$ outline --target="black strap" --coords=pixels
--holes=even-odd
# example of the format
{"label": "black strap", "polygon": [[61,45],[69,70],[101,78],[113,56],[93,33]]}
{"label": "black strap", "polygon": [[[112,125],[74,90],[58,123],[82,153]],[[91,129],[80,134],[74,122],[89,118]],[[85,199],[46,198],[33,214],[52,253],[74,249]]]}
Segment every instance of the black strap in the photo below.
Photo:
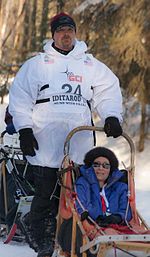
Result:
{"label": "black strap", "polygon": [[43,85],[40,89],[40,91],[45,90],[43,89],[49,88],[49,84],[47,84]]}
{"label": "black strap", "polygon": [[50,101],[50,98],[45,98],[47,99],[42,99],[36,100],[36,104],[38,104],[48,102]]}
{"label": "black strap", "polygon": [[[96,134],[94,130],[93,132],[93,136],[94,142],[94,146],[96,146]],[[91,106],[89,101],[87,99],[87,104],[91,112]],[[91,117],[91,125],[94,126],[94,121],[93,123],[92,115]]]}

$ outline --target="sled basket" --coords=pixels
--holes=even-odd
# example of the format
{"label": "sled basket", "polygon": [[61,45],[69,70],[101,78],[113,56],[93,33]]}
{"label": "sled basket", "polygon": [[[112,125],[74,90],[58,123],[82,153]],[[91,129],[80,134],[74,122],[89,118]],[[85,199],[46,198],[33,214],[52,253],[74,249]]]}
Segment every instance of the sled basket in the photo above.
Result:
{"label": "sled basket", "polygon": [[[123,132],[122,136],[129,146],[130,150],[130,164],[128,168],[126,168],[127,175],[128,193],[128,201],[130,205],[132,213],[132,219],[125,227],[117,225],[114,227],[111,226],[104,229],[100,227],[91,219],[90,225],[85,222],[81,222],[80,218],[76,210],[75,203],[78,197],[74,189],[75,180],[78,175],[79,171],[79,166],[72,161],[69,156],[70,140],[74,134],[84,130],[88,130],[92,131],[103,132],[103,128],[92,126],[81,126],[72,130],[68,135],[65,141],[64,148],[64,157],[60,168],[58,174],[59,179],[61,186],[61,191],[59,209],[58,221],[57,230],[57,235],[59,232],[59,228],[63,221],[71,218],[71,216],[73,220],[72,225],[72,231],[71,252],[69,253],[71,257],[76,257],[77,255],[76,251],[77,231],[77,226],[82,234],[82,245],[80,248],[80,252],[83,256],[87,256],[87,251],[89,251],[93,254],[99,257],[105,257],[108,250],[113,249],[115,254],[117,249],[122,251],[131,256],[130,251],[141,251],[145,253],[150,253],[150,229],[136,208],[134,173],[135,172],[135,168],[134,164],[135,160],[135,148],[134,144],[132,140],[127,134]],[[111,255],[114,256],[119,256],[117,255]],[[65,255],[67,254],[63,253]]]}

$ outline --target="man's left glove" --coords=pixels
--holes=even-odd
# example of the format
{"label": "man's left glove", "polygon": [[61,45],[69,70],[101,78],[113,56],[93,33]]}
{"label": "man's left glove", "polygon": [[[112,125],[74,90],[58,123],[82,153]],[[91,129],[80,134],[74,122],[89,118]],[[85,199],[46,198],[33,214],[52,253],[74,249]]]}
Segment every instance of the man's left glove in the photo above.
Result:
{"label": "man's left glove", "polygon": [[108,117],[107,119],[106,117],[104,128],[104,132],[106,133],[107,137],[110,137],[111,136],[115,138],[120,137],[118,136],[122,135],[122,128],[119,122],[118,118],[114,117]]}
{"label": "man's left glove", "polygon": [[33,132],[31,128],[26,128],[19,130],[19,133],[20,147],[24,155],[34,156],[36,155],[35,150],[35,149],[37,150],[39,149],[37,140],[36,139],[33,134]]}

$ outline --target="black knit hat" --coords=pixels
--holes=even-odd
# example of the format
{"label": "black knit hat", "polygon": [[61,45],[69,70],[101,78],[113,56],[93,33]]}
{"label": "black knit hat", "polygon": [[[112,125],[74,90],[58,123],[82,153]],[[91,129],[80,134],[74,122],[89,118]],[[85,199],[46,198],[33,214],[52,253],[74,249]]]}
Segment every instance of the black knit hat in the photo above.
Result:
{"label": "black knit hat", "polygon": [[104,157],[108,159],[110,163],[110,172],[111,172],[118,168],[119,162],[118,164],[118,160],[116,156],[110,149],[103,147],[98,147],[94,148],[88,152],[86,154],[84,160],[84,162],[87,167],[91,167],[95,159],[99,157]]}
{"label": "black knit hat", "polygon": [[76,25],[72,17],[65,13],[60,13],[56,15],[51,19],[51,24],[50,22],[52,36],[53,36],[55,31],[58,27],[65,26],[69,26],[73,28],[74,28],[74,29],[76,33]]}

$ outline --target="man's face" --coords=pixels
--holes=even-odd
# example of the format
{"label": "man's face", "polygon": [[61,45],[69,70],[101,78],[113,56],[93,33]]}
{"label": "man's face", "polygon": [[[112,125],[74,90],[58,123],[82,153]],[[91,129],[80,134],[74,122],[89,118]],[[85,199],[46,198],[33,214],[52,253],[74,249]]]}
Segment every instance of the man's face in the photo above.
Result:
{"label": "man's face", "polygon": [[74,28],[73,28],[69,26],[64,26],[60,27],[55,30],[53,38],[55,43],[55,46],[62,50],[67,51],[71,50],[74,44],[76,34]]}

